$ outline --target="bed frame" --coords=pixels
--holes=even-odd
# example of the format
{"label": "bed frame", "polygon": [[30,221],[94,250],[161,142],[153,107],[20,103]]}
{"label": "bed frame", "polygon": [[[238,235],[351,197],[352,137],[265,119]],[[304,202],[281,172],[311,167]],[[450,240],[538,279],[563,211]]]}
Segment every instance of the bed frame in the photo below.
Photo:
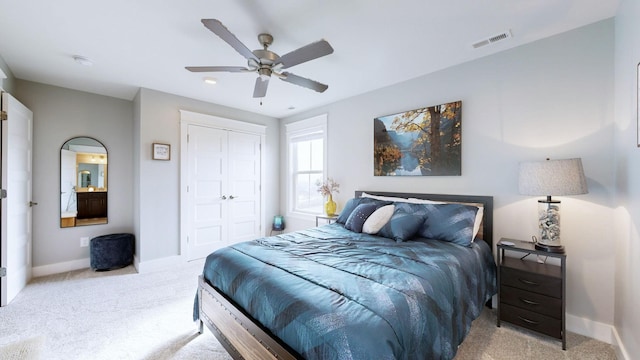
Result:
{"label": "bed frame", "polygon": [[[230,299],[206,282],[201,274],[199,277],[198,298],[200,319],[199,324],[199,333],[203,332],[204,325],[206,325],[227,351],[235,359],[301,359],[302,357],[237,307]],[[383,196],[426,199],[436,201],[471,204],[482,204],[484,208],[483,223],[479,235],[484,241],[488,243],[493,253],[493,196],[458,195],[428,194],[400,193],[394,192],[364,191],[369,194]],[[360,197],[363,191],[356,191],[355,196]]]}

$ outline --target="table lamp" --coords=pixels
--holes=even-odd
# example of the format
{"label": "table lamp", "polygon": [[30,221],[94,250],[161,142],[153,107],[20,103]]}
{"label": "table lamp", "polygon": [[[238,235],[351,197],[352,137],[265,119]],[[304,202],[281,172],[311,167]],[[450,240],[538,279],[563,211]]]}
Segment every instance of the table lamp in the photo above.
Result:
{"label": "table lamp", "polygon": [[545,195],[546,199],[538,200],[538,222],[540,234],[538,240],[535,245],[536,249],[549,252],[564,253],[564,248],[561,243],[560,236],[560,200],[552,200],[552,196],[560,196],[586,194],[588,190],[581,160],[579,157],[571,159],[521,162],[519,166],[519,193],[525,195]]}

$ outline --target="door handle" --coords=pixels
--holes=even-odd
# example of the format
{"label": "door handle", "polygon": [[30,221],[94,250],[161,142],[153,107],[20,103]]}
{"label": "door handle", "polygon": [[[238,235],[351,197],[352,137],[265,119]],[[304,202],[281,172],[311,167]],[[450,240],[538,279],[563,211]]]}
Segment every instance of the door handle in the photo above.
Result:
{"label": "door handle", "polygon": [[221,196],[220,200],[221,199],[222,200],[226,200],[227,198],[225,195]]}
{"label": "door handle", "polygon": [[29,206],[32,207],[36,205],[38,205],[38,204],[37,202],[29,201]]}
{"label": "door handle", "polygon": [[234,197],[232,194],[231,196],[230,194],[229,199],[233,199],[238,197]]}

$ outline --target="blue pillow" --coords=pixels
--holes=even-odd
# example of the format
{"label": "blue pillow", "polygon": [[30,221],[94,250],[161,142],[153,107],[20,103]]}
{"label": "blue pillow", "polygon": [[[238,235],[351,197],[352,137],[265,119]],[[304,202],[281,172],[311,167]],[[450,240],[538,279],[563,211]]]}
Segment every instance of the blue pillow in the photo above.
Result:
{"label": "blue pillow", "polygon": [[475,219],[478,208],[474,206],[459,204],[424,204],[428,214],[423,226],[419,231],[421,237],[451,242],[464,246],[470,246],[473,240],[473,231]]}
{"label": "blue pillow", "polygon": [[354,232],[361,233],[364,224],[366,220],[377,208],[376,204],[359,204],[351,213],[348,218],[345,224],[345,228]]}
{"label": "blue pillow", "polygon": [[428,214],[428,208],[423,204],[412,203],[404,202],[394,202],[396,209],[405,211],[407,213],[422,216],[426,218]]}
{"label": "blue pillow", "polygon": [[363,204],[376,204],[376,209],[385,205],[391,204],[392,202],[360,197],[361,198],[353,198],[347,201],[344,207],[336,220],[337,223],[345,224],[348,218],[358,205]]}
{"label": "blue pillow", "polygon": [[345,224],[348,218],[356,207],[361,203],[364,198],[352,198],[347,201],[336,220],[337,223]]}
{"label": "blue pillow", "polygon": [[407,212],[405,208],[397,206],[400,203],[395,203],[396,207],[392,216],[388,223],[383,226],[377,234],[381,236],[396,240],[398,242],[406,241],[414,237],[425,221],[425,215]]}

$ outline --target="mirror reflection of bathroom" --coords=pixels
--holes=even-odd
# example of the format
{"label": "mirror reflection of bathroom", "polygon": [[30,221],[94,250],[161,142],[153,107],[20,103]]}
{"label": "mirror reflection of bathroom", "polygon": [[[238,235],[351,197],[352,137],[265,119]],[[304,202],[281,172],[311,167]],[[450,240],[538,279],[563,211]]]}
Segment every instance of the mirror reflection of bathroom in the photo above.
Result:
{"label": "mirror reflection of bathroom", "polygon": [[86,225],[107,224],[107,178],[108,156],[106,149],[99,141],[88,137],[77,137],[69,140],[63,144],[60,154],[60,187],[61,191],[60,204],[60,227],[72,227]]}

